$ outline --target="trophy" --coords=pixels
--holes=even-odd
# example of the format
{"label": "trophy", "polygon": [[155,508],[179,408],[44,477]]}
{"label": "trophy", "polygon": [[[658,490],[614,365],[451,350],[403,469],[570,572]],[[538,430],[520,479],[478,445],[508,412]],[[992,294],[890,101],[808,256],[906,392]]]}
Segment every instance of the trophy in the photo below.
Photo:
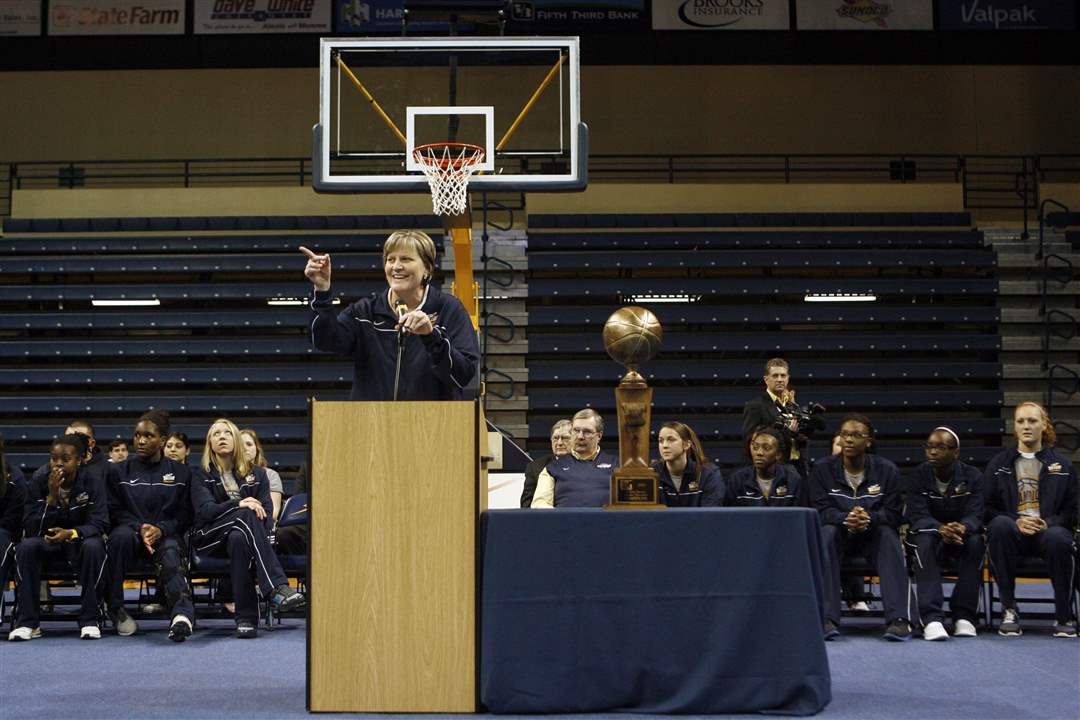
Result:
{"label": "trophy", "polygon": [[612,473],[610,503],[606,508],[629,508],[633,509],[665,507],[658,500],[658,474],[648,463],[652,391],[636,368],[656,355],[662,338],[662,328],[656,316],[650,311],[642,307],[628,306],[615,311],[604,324],[603,337],[605,348],[611,358],[625,366],[627,370],[615,391],[618,416],[620,465]]}

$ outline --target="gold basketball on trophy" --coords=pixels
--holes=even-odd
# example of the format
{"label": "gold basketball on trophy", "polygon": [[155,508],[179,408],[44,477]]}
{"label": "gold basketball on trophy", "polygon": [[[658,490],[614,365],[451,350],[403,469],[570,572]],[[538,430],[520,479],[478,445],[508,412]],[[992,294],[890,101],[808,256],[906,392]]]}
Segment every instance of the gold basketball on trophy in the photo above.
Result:
{"label": "gold basketball on trophy", "polygon": [[606,321],[602,335],[605,348],[611,358],[625,366],[632,367],[648,361],[655,356],[659,349],[662,338],[662,328],[658,318],[649,310],[635,305],[617,309]]}

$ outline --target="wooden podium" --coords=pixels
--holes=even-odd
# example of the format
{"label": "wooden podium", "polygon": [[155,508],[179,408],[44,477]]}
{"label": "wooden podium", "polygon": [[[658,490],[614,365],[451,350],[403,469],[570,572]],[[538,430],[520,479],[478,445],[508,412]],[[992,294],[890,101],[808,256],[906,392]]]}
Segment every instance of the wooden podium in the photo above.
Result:
{"label": "wooden podium", "polygon": [[308,710],[315,712],[476,712],[477,704],[478,518],[486,503],[486,480],[482,471],[480,438],[487,439],[479,402],[311,402],[310,541],[308,647]]}

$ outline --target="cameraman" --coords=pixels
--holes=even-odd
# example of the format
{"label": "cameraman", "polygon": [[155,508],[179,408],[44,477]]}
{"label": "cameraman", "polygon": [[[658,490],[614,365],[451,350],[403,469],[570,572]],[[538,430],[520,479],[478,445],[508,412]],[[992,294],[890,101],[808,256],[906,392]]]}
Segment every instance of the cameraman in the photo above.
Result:
{"label": "cameraman", "polygon": [[[789,452],[786,462],[795,468],[804,481],[808,478],[808,463],[803,454],[807,446],[808,436],[825,424],[820,418],[809,417],[795,402],[795,391],[789,388],[789,365],[783,358],[772,358],[766,362],[764,375],[765,393],[747,402],[744,406],[742,425],[743,445],[747,443],[754,429],[762,425],[779,428],[784,434]],[[804,419],[800,424],[800,414]]]}

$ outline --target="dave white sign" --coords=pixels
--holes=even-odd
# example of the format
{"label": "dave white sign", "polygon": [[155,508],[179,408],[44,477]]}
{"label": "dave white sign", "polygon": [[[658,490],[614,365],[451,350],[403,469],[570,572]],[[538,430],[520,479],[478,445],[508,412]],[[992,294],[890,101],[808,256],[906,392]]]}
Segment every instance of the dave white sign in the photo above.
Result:
{"label": "dave white sign", "polygon": [[56,36],[77,35],[176,35],[185,33],[185,0],[50,0],[48,8],[48,34]]}
{"label": "dave white sign", "polygon": [[653,28],[659,30],[677,29],[688,30],[790,30],[789,0],[653,0],[652,7]]}
{"label": "dave white sign", "polygon": [[331,31],[332,19],[332,0],[194,0],[194,10],[193,29],[196,34],[305,33],[327,33]]}
{"label": "dave white sign", "polygon": [[933,30],[932,0],[796,0],[797,28],[801,30]]}
{"label": "dave white sign", "polygon": [[41,34],[41,4],[39,0],[9,0],[5,2],[0,2],[0,36],[35,36]]}

